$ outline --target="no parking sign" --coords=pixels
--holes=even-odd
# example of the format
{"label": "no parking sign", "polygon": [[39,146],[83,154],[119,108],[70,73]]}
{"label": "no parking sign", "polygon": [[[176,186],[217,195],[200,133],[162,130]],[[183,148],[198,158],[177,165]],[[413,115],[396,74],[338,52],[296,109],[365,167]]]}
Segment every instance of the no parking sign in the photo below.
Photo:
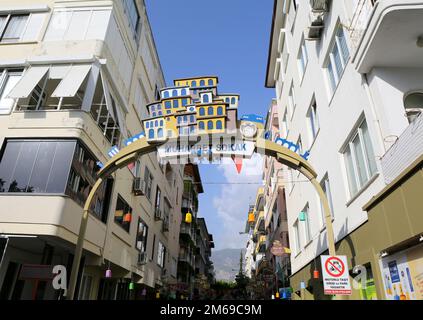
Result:
{"label": "no parking sign", "polygon": [[324,293],[327,295],[351,295],[352,292],[350,283],[347,260],[346,256],[325,256],[321,256],[322,271],[324,286]]}

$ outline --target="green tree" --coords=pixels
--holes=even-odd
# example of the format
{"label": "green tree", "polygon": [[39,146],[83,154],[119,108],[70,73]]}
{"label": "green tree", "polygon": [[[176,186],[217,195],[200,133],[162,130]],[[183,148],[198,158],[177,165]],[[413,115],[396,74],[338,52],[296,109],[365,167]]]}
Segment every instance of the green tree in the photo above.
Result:
{"label": "green tree", "polygon": [[240,254],[239,271],[235,278],[237,295],[239,299],[246,299],[248,298],[247,291],[247,287],[249,283],[249,278],[245,275],[243,263],[243,255],[242,250]]}

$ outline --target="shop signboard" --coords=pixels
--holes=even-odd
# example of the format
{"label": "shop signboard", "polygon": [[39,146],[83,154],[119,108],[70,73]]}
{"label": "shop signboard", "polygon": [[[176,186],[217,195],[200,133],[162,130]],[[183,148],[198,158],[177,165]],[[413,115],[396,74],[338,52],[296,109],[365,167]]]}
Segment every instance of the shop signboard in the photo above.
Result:
{"label": "shop signboard", "polygon": [[380,263],[380,267],[383,279],[383,283],[386,299],[391,300],[423,300],[423,245],[419,245],[412,248],[381,258]]}

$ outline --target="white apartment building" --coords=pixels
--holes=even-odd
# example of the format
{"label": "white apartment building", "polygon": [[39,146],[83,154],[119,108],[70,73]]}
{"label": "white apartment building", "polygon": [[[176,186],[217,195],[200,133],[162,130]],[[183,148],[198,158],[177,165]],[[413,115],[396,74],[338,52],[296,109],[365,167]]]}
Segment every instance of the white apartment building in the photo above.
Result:
{"label": "white apartment building", "polygon": [[[408,126],[413,117],[421,111],[421,94],[423,87],[423,42],[421,24],[423,17],[423,1],[411,0],[350,0],[346,1],[312,0],[275,0],[266,79],[266,87],[275,87],[279,114],[279,125],[282,137],[299,145],[303,152],[310,150],[309,160],[315,169],[329,199],[333,217],[333,223],[338,254],[347,254],[350,270],[356,265],[369,262],[376,280],[380,280],[377,262],[381,253],[362,248],[356,244],[367,240],[355,238],[355,232],[368,221],[368,216],[362,207],[386,185],[381,163],[381,159],[389,148]],[[313,270],[320,270],[320,254],[327,252],[326,231],[320,201],[311,184],[297,172],[287,169],[286,193],[292,274],[291,284],[300,299],[300,282],[306,283],[305,298],[331,298],[323,296],[321,279],[313,279]],[[300,221],[300,212],[305,213],[306,221]],[[358,298],[358,293],[354,290],[352,298]],[[387,235],[380,234],[381,239]]]}
{"label": "white apartment building", "polygon": [[[6,250],[0,250],[0,299],[62,299],[64,293],[51,288],[52,266],[66,265],[69,277],[84,202],[94,182],[99,166],[107,161],[109,150],[114,146],[122,148],[126,139],[143,131],[141,120],[147,116],[146,105],[158,99],[158,89],[166,86],[143,0],[94,0],[90,1],[60,0],[3,0],[0,4],[0,231],[1,244]],[[118,171],[104,185],[96,197],[89,220],[77,289],[79,299],[105,299],[154,298],[161,287],[177,281],[178,242],[181,217],[181,197],[183,189],[183,167],[166,164],[160,166],[154,153],[140,158],[136,165]]]}

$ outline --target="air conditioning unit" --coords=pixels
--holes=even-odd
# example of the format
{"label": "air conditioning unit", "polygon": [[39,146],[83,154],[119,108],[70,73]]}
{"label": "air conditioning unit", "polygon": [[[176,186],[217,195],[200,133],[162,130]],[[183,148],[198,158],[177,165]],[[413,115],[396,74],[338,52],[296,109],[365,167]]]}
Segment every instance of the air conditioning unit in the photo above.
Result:
{"label": "air conditioning unit", "polygon": [[307,36],[306,40],[320,40],[322,32],[324,28],[324,24],[323,15],[321,14],[315,14],[311,13],[311,19],[310,24],[308,28]]}
{"label": "air conditioning unit", "polygon": [[135,178],[133,182],[133,192],[136,196],[145,195],[146,185],[145,181],[143,179],[139,178]]}
{"label": "air conditioning unit", "polygon": [[162,213],[160,209],[161,208],[155,208],[155,212],[154,214],[155,220],[161,220],[162,218]]}
{"label": "air conditioning unit", "polygon": [[145,252],[140,252],[138,255],[138,262],[137,260],[138,265],[145,265],[147,262],[147,253]]}
{"label": "air conditioning unit", "polygon": [[329,10],[329,0],[310,0],[310,4],[313,12],[328,12]]}

